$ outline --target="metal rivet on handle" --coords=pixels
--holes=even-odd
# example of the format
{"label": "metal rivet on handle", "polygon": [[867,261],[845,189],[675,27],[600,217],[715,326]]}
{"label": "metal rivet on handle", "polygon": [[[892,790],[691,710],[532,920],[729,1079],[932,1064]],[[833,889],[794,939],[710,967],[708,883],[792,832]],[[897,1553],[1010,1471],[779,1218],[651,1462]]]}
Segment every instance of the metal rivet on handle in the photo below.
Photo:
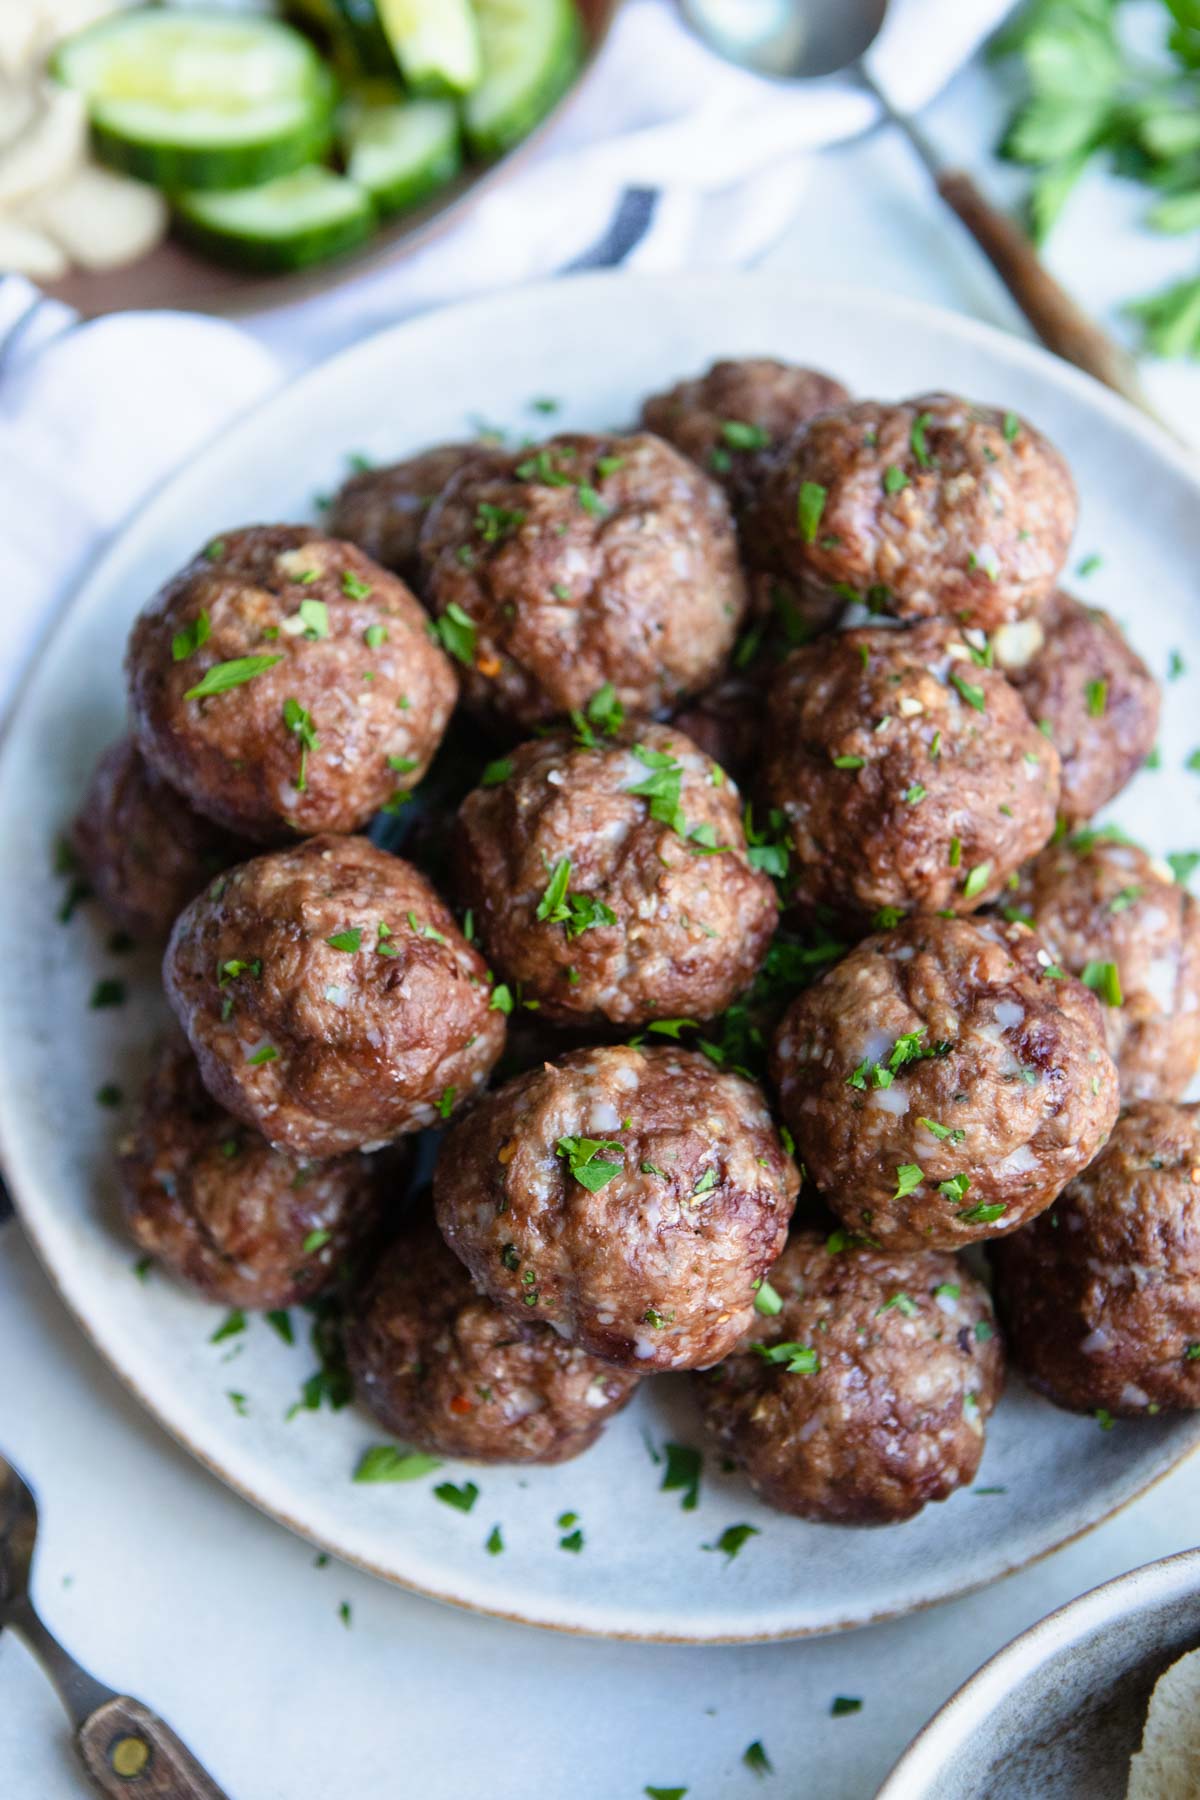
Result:
{"label": "metal rivet on handle", "polygon": [[117,1740],[113,1745],[110,1754],[111,1765],[116,1774],[124,1778],[132,1778],[141,1774],[149,1761],[151,1752],[149,1744],[141,1737],[127,1736]]}

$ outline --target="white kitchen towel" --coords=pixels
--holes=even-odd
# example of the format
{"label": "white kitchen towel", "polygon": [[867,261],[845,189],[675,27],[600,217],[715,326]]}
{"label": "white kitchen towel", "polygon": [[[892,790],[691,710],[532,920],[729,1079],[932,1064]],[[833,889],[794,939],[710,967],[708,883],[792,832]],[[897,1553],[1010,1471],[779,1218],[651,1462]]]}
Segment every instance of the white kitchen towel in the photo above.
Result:
{"label": "white kitchen towel", "polygon": [[[300,305],[260,316],[243,327],[183,313],[128,313],[81,325],[50,302],[30,312],[36,293],[16,276],[0,282],[0,518],[5,546],[5,580],[0,615],[0,708],[6,707],[42,630],[101,542],[159,478],[290,371],[408,313],[461,296],[579,267],[624,263],[644,269],[748,265],[776,240],[796,213],[814,149],[867,128],[875,103],[853,84],[831,81],[801,86],[764,80],[721,61],[684,26],[672,0],[625,0],[603,54],[584,87],[529,161],[428,250]],[[914,109],[934,94],[1004,13],[1010,0],[893,0],[892,16],[874,55],[874,71],[898,103]]]}

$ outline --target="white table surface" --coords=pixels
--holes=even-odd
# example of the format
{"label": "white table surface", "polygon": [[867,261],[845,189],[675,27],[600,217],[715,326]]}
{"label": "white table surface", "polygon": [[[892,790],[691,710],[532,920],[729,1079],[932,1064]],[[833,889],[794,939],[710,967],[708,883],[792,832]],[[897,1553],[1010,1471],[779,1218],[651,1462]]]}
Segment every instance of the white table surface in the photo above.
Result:
{"label": "white table surface", "polygon": [[[912,1734],[983,1660],[1036,1618],[1100,1581],[1200,1538],[1200,1459],[1083,1540],[988,1591],[901,1622],[835,1639],[756,1648],[704,1650],[589,1642],[473,1618],[402,1594],[334,1563],[317,1569],[311,1549],[234,1497],[168,1441],[109,1376],[57,1301],[15,1225],[0,1231],[0,1444],[35,1481],[43,1504],[36,1593],[48,1623],[101,1678],[149,1701],[173,1722],[236,1800],[355,1800],[364,1795],[434,1800],[568,1793],[572,1800],[637,1800],[646,1785],[687,1786],[690,1800],[727,1800],[760,1792],[814,1800],[867,1800]],[[939,213],[920,172],[895,138],[879,135],[819,159],[792,229],[762,265],[856,281],[931,300],[1022,330],[1011,303],[953,222]],[[1137,192],[1101,177],[1090,183],[1052,246],[1050,262],[1099,313],[1136,288],[1191,271],[1195,244],[1148,239],[1137,228]],[[73,1800],[83,1793],[55,1696],[11,1634],[0,1639],[0,1793],[8,1800]],[[989,159],[1004,108],[995,75],[970,68],[927,116],[931,130],[1005,195],[1014,177]],[[339,347],[319,300],[255,322],[254,330],[298,365]],[[1200,370],[1162,365],[1147,372],[1158,405],[1200,439]],[[382,324],[401,268],[372,278],[367,312]],[[777,1774],[768,1784],[741,1764],[751,1741],[764,1742]],[[860,1714],[830,1718],[834,1695],[862,1697]],[[980,1534],[988,1531],[987,1498],[978,1499]]]}

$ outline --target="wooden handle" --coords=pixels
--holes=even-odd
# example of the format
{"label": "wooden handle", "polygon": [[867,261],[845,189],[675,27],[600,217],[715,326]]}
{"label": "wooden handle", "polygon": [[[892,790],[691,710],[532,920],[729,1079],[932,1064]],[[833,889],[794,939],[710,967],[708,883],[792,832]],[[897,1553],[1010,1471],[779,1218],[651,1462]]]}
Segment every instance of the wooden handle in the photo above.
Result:
{"label": "wooden handle", "polygon": [[103,1795],[113,1800],[228,1800],[166,1723],[135,1699],[120,1696],[104,1703],[84,1721],[78,1732],[77,1743],[85,1768]]}
{"label": "wooden handle", "polygon": [[1140,384],[1133,357],[1101,331],[1043,266],[1030,242],[1014,222],[990,204],[967,173],[953,169],[941,171],[936,177],[938,190],[982,248],[1024,314],[1046,346],[1124,396],[1175,436],[1174,430],[1158,417]]}

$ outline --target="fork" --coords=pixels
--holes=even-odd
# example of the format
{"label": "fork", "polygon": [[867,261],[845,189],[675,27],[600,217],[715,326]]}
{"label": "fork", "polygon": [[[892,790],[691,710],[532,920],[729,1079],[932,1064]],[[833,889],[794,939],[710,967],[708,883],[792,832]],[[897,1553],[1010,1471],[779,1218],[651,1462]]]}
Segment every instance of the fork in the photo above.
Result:
{"label": "fork", "polygon": [[110,1800],[229,1800],[167,1724],[142,1703],[104,1686],[71,1658],[39,1619],[30,1597],[30,1579],[38,1522],[36,1496],[14,1467],[0,1455],[0,1630],[7,1624],[37,1658],[54,1683],[73,1726],[76,1745],[85,1768],[98,1790]]}

